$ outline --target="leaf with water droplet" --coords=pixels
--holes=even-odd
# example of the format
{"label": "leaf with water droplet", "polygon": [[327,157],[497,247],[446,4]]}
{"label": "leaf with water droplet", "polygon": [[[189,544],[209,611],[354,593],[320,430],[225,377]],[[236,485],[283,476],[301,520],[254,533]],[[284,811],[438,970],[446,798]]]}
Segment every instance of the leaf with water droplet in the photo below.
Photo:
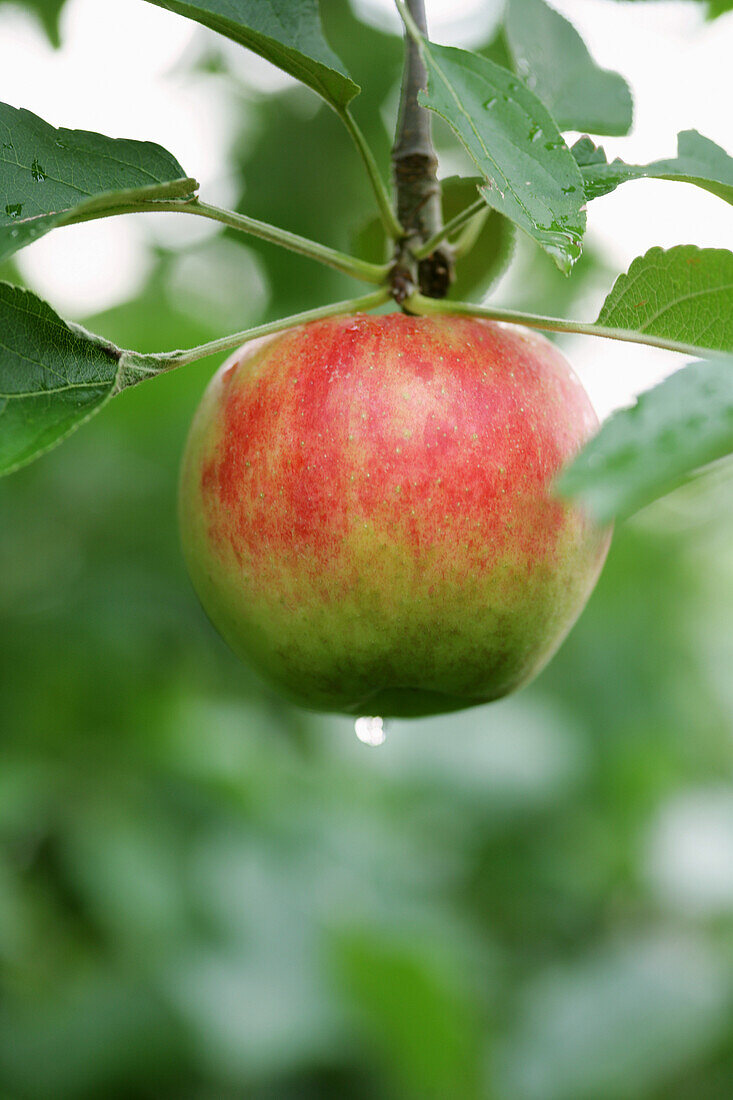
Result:
{"label": "leaf with water droplet", "polygon": [[[195,181],[188,179],[176,159],[160,147],[151,143],[113,139],[85,131],[57,130],[32,113],[0,103],[0,134],[9,136],[0,149],[0,261],[57,226],[64,225],[80,216],[92,216],[96,211],[123,210],[142,201],[171,200],[190,201],[196,189]],[[16,227],[22,210],[22,229]]]}
{"label": "leaf with water droplet", "polygon": [[[481,193],[486,202],[516,224],[550,254],[561,269],[567,274],[578,257],[585,226],[583,183],[580,170],[549,112],[531,91],[511,73],[483,57],[458,49],[440,46],[420,38],[420,42],[429,77],[427,92],[420,93],[420,101],[448,121],[485,178]],[[536,139],[538,133],[547,138],[546,143]],[[562,227],[563,232],[556,232],[555,225]]]}

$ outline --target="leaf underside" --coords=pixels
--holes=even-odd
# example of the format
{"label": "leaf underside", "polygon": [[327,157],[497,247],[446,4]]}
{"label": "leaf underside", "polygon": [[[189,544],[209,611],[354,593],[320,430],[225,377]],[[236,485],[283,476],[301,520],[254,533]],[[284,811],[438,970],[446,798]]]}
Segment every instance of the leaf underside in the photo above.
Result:
{"label": "leaf underside", "polygon": [[24,289],[0,282],[0,474],[11,472],[51,448],[102,407],[114,391],[121,353],[117,348],[63,321],[48,304]]}
{"label": "leaf underside", "polygon": [[559,488],[562,493],[579,498],[600,521],[607,522],[614,517],[624,518],[681,484],[699,469],[733,452],[733,357],[690,364],[640,396],[633,407],[616,412],[605,422],[600,431],[560,479]]}
{"label": "leaf underside", "polygon": [[517,71],[549,110],[561,130],[577,130],[617,136],[629,133],[633,118],[633,103],[628,85],[620,74],[600,68],[594,61],[580,36],[572,24],[542,0],[509,0],[504,24],[508,43]]}
{"label": "leaf underside", "polygon": [[318,0],[196,0],[148,0],[148,2],[193,20],[250,49],[311,88],[334,107],[343,108],[358,94],[359,88],[346,73],[340,61],[326,41],[321,28]]}

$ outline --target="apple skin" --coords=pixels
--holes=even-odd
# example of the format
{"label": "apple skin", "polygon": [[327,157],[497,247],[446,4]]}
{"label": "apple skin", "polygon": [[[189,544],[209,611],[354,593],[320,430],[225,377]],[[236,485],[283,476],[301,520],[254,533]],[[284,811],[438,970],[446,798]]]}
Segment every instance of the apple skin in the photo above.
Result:
{"label": "apple skin", "polygon": [[195,588],[211,620],[235,652],[258,670],[280,693],[308,709],[407,717],[456,710],[500,698],[531,680],[550,658],[582,610],[600,572],[611,539],[578,508],[551,496],[551,481],[599,424],[586,394],[564,357],[544,337],[518,327],[446,315],[418,318],[394,313],[380,316],[352,315],[310,323],[246,345],[226,362],[211,381],[194,419],[184,454],[180,492],[180,520],[184,554]]}

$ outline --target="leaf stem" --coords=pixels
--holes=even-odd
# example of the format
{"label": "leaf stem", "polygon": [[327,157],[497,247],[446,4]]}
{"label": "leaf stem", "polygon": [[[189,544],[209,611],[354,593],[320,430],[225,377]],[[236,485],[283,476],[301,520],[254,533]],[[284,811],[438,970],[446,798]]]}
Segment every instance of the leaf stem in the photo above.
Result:
{"label": "leaf stem", "polygon": [[196,199],[188,201],[145,201],[131,204],[123,208],[119,206],[94,211],[69,220],[66,225],[124,213],[145,213],[170,212],[185,213],[205,217],[283,247],[299,254],[318,261],[356,279],[375,284],[385,283],[388,273],[388,265],[377,265],[351,256],[291,232],[236,212],[216,207]]}
{"label": "leaf stem", "polygon": [[598,324],[548,317],[489,306],[479,306],[472,303],[449,301],[436,301],[416,293],[406,300],[405,305],[411,312],[420,315],[444,313],[462,316],[473,316],[522,325],[529,328],[562,333],[573,333],[642,344],[688,355],[698,356],[703,355],[717,357],[720,353],[715,350],[638,331],[606,327]]}
{"label": "leaf stem", "polygon": [[430,255],[441,242],[452,234],[466,223],[472,220],[475,216],[488,208],[484,200],[479,199],[457,214],[421,246],[412,250],[416,259],[420,260]]}
{"label": "leaf stem", "polygon": [[485,224],[487,219],[492,210],[487,205],[483,210],[473,216],[471,220],[467,223],[453,245],[453,253],[456,260],[458,260],[467,254],[472,250],[478,239]]}
{"label": "leaf stem", "polygon": [[329,317],[369,310],[385,303],[390,297],[389,289],[385,287],[366,295],[320,307],[263,324],[189,349],[143,355],[136,353],[124,353],[122,366],[124,377],[118,381],[117,390],[141,381],[143,377],[158,374],[212,355],[235,348],[254,339],[282,331],[288,328]]}
{"label": "leaf stem", "polygon": [[388,192],[380,173],[373,154],[362,131],[347,107],[337,113],[345,125],[361,157],[377,201],[385,231],[392,240],[398,240],[403,237],[404,231],[393,210]]}

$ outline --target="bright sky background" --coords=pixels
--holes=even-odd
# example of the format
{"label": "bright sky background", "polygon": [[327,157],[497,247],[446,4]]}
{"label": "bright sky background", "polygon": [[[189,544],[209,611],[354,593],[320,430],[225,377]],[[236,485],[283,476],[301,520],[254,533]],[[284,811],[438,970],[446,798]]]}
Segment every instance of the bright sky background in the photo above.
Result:
{"label": "bright sky background", "polygon": [[[183,19],[138,0],[68,0],[62,21],[63,49],[54,52],[31,17],[10,5],[0,7],[0,99],[32,110],[55,125],[97,130],[110,135],[158,141],[202,182],[202,195],[210,201],[225,205],[233,201],[226,168],[229,144],[235,133],[234,102],[227,79],[208,74],[193,77],[177,63],[197,54],[212,34]],[[732,94],[733,14],[706,24],[698,4],[671,0],[640,4],[616,3],[611,0],[553,0],[555,6],[575,23],[599,63],[622,72],[630,82],[636,100],[635,127],[629,138],[603,140],[607,153],[642,162],[675,153],[677,129],[695,128],[733,152]],[[73,317],[112,305],[134,293],[146,275],[150,242],[162,239],[171,244],[217,232],[213,224],[160,215],[112,218],[52,233],[18,255],[23,274],[59,311]],[[733,249],[733,208],[696,187],[657,181],[629,184],[589,206],[589,240],[599,244],[619,273],[650,246],[689,243]],[[602,416],[682,363],[677,356],[645,348],[577,337],[565,346]],[[427,0],[431,31],[436,41],[470,47],[484,38],[497,5],[494,0]],[[244,79],[260,89],[281,87],[289,78],[233,46],[230,52]],[[361,13],[380,25],[398,27],[392,0],[357,0]],[[584,319],[592,319],[601,301],[584,302]]]}

